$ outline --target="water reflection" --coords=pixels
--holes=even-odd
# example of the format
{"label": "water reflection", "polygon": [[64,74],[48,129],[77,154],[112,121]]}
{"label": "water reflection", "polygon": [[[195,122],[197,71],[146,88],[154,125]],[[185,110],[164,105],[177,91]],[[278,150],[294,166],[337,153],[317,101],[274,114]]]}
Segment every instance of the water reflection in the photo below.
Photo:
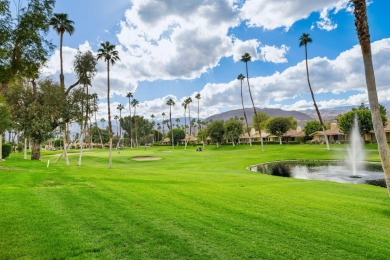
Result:
{"label": "water reflection", "polygon": [[366,183],[367,181],[383,179],[384,175],[380,164],[375,164],[371,163],[366,165],[365,169],[359,171],[359,175],[354,175],[351,169],[345,166],[342,162],[336,161],[281,161],[277,162],[267,163],[251,166],[249,168],[250,170],[277,176],[290,177],[300,179],[322,180],[345,183]]}

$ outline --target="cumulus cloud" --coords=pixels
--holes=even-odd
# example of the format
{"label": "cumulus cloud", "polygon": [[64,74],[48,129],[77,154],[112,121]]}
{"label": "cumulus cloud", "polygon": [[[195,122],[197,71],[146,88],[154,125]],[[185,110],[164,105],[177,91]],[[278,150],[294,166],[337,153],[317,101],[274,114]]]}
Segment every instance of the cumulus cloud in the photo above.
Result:
{"label": "cumulus cloud", "polygon": [[321,14],[319,25],[324,29],[334,28],[336,25],[328,17],[328,12],[332,11],[336,13],[341,10],[346,8],[349,0],[333,0],[323,1],[301,0],[277,0],[273,1],[263,0],[258,0],[254,1],[246,1],[241,8],[241,17],[247,21],[248,26],[255,27],[261,27],[267,30],[272,30],[277,28],[284,27],[287,31],[296,21],[308,18],[311,13],[316,12],[320,12]]}
{"label": "cumulus cloud", "polygon": [[[367,100],[364,72],[361,54],[360,45],[356,45],[351,49],[344,52],[334,59],[329,59],[325,57],[317,57],[309,60],[310,77],[314,93],[317,95],[333,94],[333,98],[329,100],[322,100],[317,98],[317,102],[321,108],[327,108],[340,106],[357,105]],[[290,110],[293,109],[302,109],[313,108],[311,101],[305,100],[309,93],[306,79],[305,60],[293,66],[288,68],[282,72],[277,72],[272,75],[264,77],[256,77],[250,79],[252,94],[256,105],[260,107],[272,106]],[[203,88],[201,92],[204,98],[202,105],[208,107],[213,107],[218,109],[225,108],[240,108],[240,103],[239,82],[235,80],[224,84],[208,84]],[[388,72],[390,68],[390,39],[383,39],[372,44],[372,52],[375,69],[377,86],[379,97],[381,102],[390,100],[390,95],[388,77]],[[355,93],[359,93],[351,95],[347,98],[341,98],[347,93]],[[289,105],[284,105],[282,101],[288,101]],[[246,82],[244,81],[245,92],[247,92]],[[247,95],[244,99],[249,100]]]}

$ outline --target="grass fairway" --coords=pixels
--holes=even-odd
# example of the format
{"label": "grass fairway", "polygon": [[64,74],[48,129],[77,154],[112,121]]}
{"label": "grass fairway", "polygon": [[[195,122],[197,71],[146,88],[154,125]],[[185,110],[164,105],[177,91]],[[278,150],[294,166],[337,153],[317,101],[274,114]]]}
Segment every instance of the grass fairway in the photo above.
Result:
{"label": "grass fairway", "polygon": [[[332,151],[326,151],[323,146],[297,145],[269,145],[263,154],[259,146],[225,146],[219,149],[209,146],[202,152],[196,152],[194,146],[188,149],[163,147],[129,149],[113,154],[113,169],[108,169],[108,150],[94,150],[84,154],[83,166],[77,167],[77,155],[70,156],[72,166],[65,166],[62,161],[47,168],[47,160],[54,161],[53,152],[43,154],[41,162],[24,161],[21,155],[15,155],[0,164],[0,259],[61,259],[65,258],[88,259],[92,258],[107,259],[261,259],[265,258],[346,259],[390,259],[390,199],[386,189],[362,184],[356,185],[294,179],[264,175],[247,171],[245,167],[255,163],[285,159],[339,159],[344,146],[334,146]],[[374,146],[367,146],[369,160],[380,161]],[[157,157],[161,160],[132,160],[136,157]]]}

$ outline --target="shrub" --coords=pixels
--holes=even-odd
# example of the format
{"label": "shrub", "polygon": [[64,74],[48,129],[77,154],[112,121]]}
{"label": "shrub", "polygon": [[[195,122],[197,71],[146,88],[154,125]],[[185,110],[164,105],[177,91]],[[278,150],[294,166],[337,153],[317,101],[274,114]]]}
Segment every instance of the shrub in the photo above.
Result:
{"label": "shrub", "polygon": [[10,154],[12,150],[12,145],[10,144],[3,144],[2,147],[2,159],[3,159],[7,158]]}

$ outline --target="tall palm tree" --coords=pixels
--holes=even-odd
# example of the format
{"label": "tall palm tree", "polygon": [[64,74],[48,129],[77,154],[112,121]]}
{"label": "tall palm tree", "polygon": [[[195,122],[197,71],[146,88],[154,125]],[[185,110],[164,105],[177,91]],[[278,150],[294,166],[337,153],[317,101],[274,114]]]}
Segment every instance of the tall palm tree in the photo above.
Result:
{"label": "tall palm tree", "polygon": [[[185,101],[187,104],[189,119],[189,125],[191,121],[190,112],[190,103],[192,103],[192,98],[190,97],[188,97]],[[190,137],[191,135],[191,127],[190,125],[189,132]]]}
{"label": "tall palm tree", "polygon": [[186,127],[186,115],[187,105],[188,105],[186,101],[186,100],[182,102],[182,106],[184,107],[184,116],[185,122],[184,126],[185,134],[187,134]]}
{"label": "tall palm tree", "polygon": [[376,88],[375,76],[373,67],[372,58],[369,29],[366,11],[366,4],[365,0],[352,0],[354,6],[355,24],[362,52],[364,66],[365,68],[365,75],[369,102],[372,116],[373,126],[378,145],[378,149],[380,154],[383,169],[389,195],[390,195],[390,153],[387,142],[380,114],[380,108]]}
{"label": "tall palm tree", "polygon": [[114,49],[116,46],[111,44],[108,41],[104,43],[101,43],[101,47],[102,48],[98,49],[97,60],[102,59],[106,62],[107,70],[107,92],[108,114],[109,136],[109,168],[112,168],[112,137],[113,137],[111,120],[110,101],[110,64],[114,65],[116,61],[120,60],[118,53],[118,51]]}
{"label": "tall palm tree", "polygon": [[106,120],[104,119],[106,118],[102,118],[101,117],[100,122],[102,122],[103,126],[103,129],[105,129],[105,124],[104,124]]}
{"label": "tall palm tree", "polygon": [[119,114],[119,121],[120,119],[119,124],[119,136],[122,137],[121,130],[122,126],[121,128],[121,120],[122,120],[121,116],[121,112],[124,108],[125,107],[121,104],[120,103],[117,107],[117,108],[119,111],[120,116]]}
{"label": "tall palm tree", "polygon": [[174,150],[174,145],[173,132],[172,117],[172,112],[171,110],[173,105],[174,107],[175,103],[173,100],[173,99],[170,98],[166,103],[169,107],[170,109],[170,122],[171,138],[172,147]]}
{"label": "tall palm tree", "polygon": [[200,93],[199,93],[197,94],[196,94],[195,98],[197,99],[198,109],[198,118],[197,123],[198,127],[198,131],[201,130],[199,115],[200,113],[199,114],[200,109],[199,105],[201,97]]}
{"label": "tall palm tree", "polygon": [[117,107],[117,108],[119,111],[119,141],[118,139],[117,148],[119,154],[120,152],[120,142],[122,138],[122,132],[121,134],[122,124],[121,112],[124,108],[125,107],[121,104],[120,103]]}
{"label": "tall palm tree", "polygon": [[116,131],[116,135],[118,139],[118,120],[119,118],[117,114],[116,116],[115,114],[114,119],[116,122],[116,129],[117,127]]}
{"label": "tall palm tree", "polygon": [[[65,90],[64,76],[63,71],[63,57],[62,53],[63,41],[63,36],[65,32],[69,33],[71,36],[74,32],[74,25],[73,27],[74,22],[68,19],[68,15],[64,13],[55,13],[53,17],[50,19],[49,23],[56,31],[60,36],[60,83],[61,87]],[[65,161],[67,165],[69,165],[69,161],[66,148],[67,144],[67,129],[68,123],[64,122],[65,126],[64,127],[64,136],[63,134],[64,142],[64,151]]]}
{"label": "tall palm tree", "polygon": [[303,33],[299,40],[299,47],[304,46],[305,48],[305,54],[306,68],[306,72],[307,80],[309,88],[313,102],[315,109],[321,125],[322,127],[323,133],[327,148],[327,150],[331,150],[330,149],[328,138],[325,131],[325,126],[322,119],[320,112],[316,103],[313,91],[311,85],[309,75],[308,60],[307,49],[307,45],[308,43],[312,43],[312,39],[309,36],[309,34]]}
{"label": "tall palm tree", "polygon": [[[255,107],[251,91],[249,79],[248,64],[249,61],[251,61],[251,57],[249,53],[245,53],[241,58],[241,61],[245,63],[246,67],[246,75],[248,88],[254,112],[254,115],[257,119],[257,114],[256,107]],[[262,151],[264,151],[264,147],[263,140],[261,132],[262,132],[261,127],[261,122],[259,122],[259,127],[258,125],[260,138],[261,143]]]}
{"label": "tall palm tree", "polygon": [[252,146],[251,140],[250,131],[248,123],[247,116],[245,110],[243,99],[243,91],[242,84],[245,77],[243,74],[239,74],[237,78],[239,81],[240,79],[241,91],[241,99],[243,111],[244,117],[246,124],[247,131],[248,135],[249,141],[250,146]]}
{"label": "tall palm tree", "polygon": [[155,132],[154,129],[155,131],[154,127],[155,129],[155,124],[154,120],[155,116],[154,114],[151,114],[153,129],[152,128],[153,138],[153,144],[155,141]]}
{"label": "tall palm tree", "polygon": [[159,135],[160,133],[161,128],[161,124],[159,123],[157,123],[157,140],[160,141]]}
{"label": "tall palm tree", "polygon": [[129,128],[130,142],[130,146],[132,149],[133,141],[132,136],[132,132],[131,115],[131,99],[133,96],[134,95],[130,92],[128,92],[126,96],[129,100],[128,102],[129,108],[129,122],[130,120]]}
{"label": "tall palm tree", "polygon": [[164,118],[166,114],[165,113],[164,111],[162,114],[162,121],[163,129],[162,127],[163,131],[163,139],[165,134],[164,125],[164,120],[165,122]]}
{"label": "tall palm tree", "polygon": [[74,32],[74,25],[73,27],[74,22],[68,19],[68,14],[62,13],[55,13],[53,17],[51,18],[50,23],[50,24],[56,31],[60,36],[60,83],[63,88],[65,88],[64,80],[63,67],[63,57],[62,53],[63,41],[63,36],[66,31],[71,36]]}
{"label": "tall palm tree", "polygon": [[136,121],[136,107],[140,106],[139,105],[139,101],[137,99],[133,99],[131,103],[131,104],[134,109],[133,117],[134,119],[134,127],[135,143],[136,147],[140,146],[139,145],[138,141],[138,137],[137,135],[138,133]]}

